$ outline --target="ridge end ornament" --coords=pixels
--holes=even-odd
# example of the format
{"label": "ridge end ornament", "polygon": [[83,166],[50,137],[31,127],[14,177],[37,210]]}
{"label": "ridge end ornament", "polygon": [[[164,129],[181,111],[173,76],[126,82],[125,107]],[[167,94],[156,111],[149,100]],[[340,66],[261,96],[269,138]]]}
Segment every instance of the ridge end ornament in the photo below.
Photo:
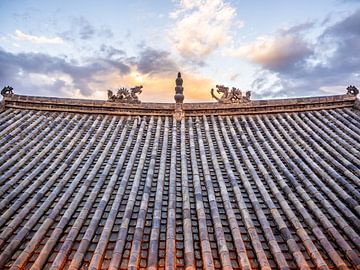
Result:
{"label": "ridge end ornament", "polygon": [[13,88],[14,87],[9,86],[5,86],[1,91],[1,95],[4,97],[9,97],[14,95]]}
{"label": "ridge end ornament", "polygon": [[359,91],[355,86],[351,85],[346,88],[347,90],[347,94],[353,96],[357,96],[359,93]]}

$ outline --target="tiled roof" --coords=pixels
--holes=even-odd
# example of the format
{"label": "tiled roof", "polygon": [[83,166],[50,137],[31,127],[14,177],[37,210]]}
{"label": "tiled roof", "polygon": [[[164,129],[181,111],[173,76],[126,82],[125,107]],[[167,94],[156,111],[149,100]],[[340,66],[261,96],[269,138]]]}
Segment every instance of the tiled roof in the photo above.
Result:
{"label": "tiled roof", "polygon": [[71,112],[62,105],[30,110],[25,103],[20,106],[20,97],[13,97],[0,115],[0,269],[176,269],[290,269],[349,269],[360,268],[360,112],[353,104],[314,110],[307,110],[302,103],[292,110],[248,115],[234,109],[226,116],[226,105],[220,113],[191,113],[178,122],[170,115],[145,114],[113,115],[107,111],[92,113]]}

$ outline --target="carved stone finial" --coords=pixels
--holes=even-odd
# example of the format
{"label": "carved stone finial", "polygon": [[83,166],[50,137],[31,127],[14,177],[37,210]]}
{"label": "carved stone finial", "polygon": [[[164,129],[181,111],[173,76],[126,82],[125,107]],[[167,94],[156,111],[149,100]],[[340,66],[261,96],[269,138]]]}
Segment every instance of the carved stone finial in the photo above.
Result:
{"label": "carved stone finial", "polygon": [[350,85],[351,86],[347,87],[347,94],[353,96],[357,96],[359,94],[359,90],[354,86]]}
{"label": "carved stone finial", "polygon": [[211,93],[212,97],[218,101],[220,103],[243,103],[250,102],[251,92],[252,91],[248,91],[244,93],[241,90],[234,87],[230,90],[229,87],[226,87],[222,85],[216,85],[217,91],[218,94],[222,94],[221,97],[217,97],[214,93],[214,89],[211,89]]}
{"label": "carved stone finial", "polygon": [[140,99],[139,101],[137,94],[138,96],[142,91],[143,86],[136,86],[134,87],[129,89],[125,88],[119,88],[116,94],[115,94],[110,90],[108,90],[108,101],[112,102],[125,103],[141,103]]}
{"label": "carved stone finial", "polygon": [[4,87],[1,91],[1,95],[4,97],[9,97],[13,95],[14,94],[13,92],[13,88],[9,86]]}
{"label": "carved stone finial", "polygon": [[184,99],[183,90],[182,83],[183,85],[183,79],[181,78],[181,74],[182,73],[178,72],[177,78],[176,81],[175,93],[176,91],[174,98],[177,104],[178,103],[183,103]]}

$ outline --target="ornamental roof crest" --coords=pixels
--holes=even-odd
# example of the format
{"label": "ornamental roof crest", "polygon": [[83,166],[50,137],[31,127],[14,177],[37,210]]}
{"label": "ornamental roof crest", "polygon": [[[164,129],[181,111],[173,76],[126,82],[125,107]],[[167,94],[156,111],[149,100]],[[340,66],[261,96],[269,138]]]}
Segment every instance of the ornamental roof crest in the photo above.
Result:
{"label": "ornamental roof crest", "polygon": [[129,89],[125,88],[120,88],[118,89],[116,94],[115,94],[110,90],[108,90],[108,101],[112,102],[123,103],[132,103],[137,104],[141,103],[141,102],[138,97],[139,94],[141,94],[143,86],[136,86],[134,87]]}
{"label": "ornamental roof crest", "polygon": [[252,91],[248,91],[244,92],[237,88],[233,87],[230,89],[227,87],[223,85],[216,85],[217,90],[215,91],[222,96],[218,97],[214,94],[214,89],[211,89],[211,93],[212,97],[218,101],[220,103],[245,103],[250,102],[251,92]]}

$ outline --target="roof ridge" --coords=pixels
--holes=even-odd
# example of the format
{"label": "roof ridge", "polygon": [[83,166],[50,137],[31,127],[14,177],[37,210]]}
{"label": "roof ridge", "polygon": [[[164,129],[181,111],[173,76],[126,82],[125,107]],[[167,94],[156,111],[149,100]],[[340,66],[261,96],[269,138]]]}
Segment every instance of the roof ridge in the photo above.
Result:
{"label": "roof ridge", "polygon": [[173,116],[179,108],[185,116],[208,115],[229,115],[252,114],[260,114],[284,112],[305,111],[351,107],[359,107],[359,102],[355,95],[349,93],[341,95],[281,99],[259,100],[255,100],[245,103],[219,103],[215,102],[187,103],[178,104],[172,103],[152,103],[148,102],[136,104],[116,103],[103,100],[92,100],[67,98],[45,97],[18,95],[14,94],[9,96],[4,96],[3,103],[0,109],[4,110],[8,108],[21,109],[83,113],[89,113],[119,115],[146,115]]}
{"label": "roof ridge", "polygon": [[176,80],[175,95],[174,96],[176,103],[163,103],[141,102],[137,95],[141,93],[142,86],[137,86],[129,89],[125,88],[120,88],[115,95],[111,90],[108,90],[108,100],[94,100],[67,98],[18,95],[14,94],[13,87],[7,86],[1,90],[1,94],[4,98],[0,106],[0,111],[9,108],[41,110],[70,112],[112,114],[123,115],[152,115],[172,116],[178,121],[187,116],[216,115],[262,114],[265,113],[288,112],[350,107],[359,107],[359,102],[356,97],[360,93],[356,87],[351,85],[346,89],[348,93],[340,95],[280,99],[258,100],[251,100],[251,91],[246,92],[234,87],[230,88],[222,85],[216,85],[218,97],[214,93],[214,89],[211,89],[211,95],[218,102],[209,102],[183,103],[184,98],[182,85],[183,81],[179,72]]}

